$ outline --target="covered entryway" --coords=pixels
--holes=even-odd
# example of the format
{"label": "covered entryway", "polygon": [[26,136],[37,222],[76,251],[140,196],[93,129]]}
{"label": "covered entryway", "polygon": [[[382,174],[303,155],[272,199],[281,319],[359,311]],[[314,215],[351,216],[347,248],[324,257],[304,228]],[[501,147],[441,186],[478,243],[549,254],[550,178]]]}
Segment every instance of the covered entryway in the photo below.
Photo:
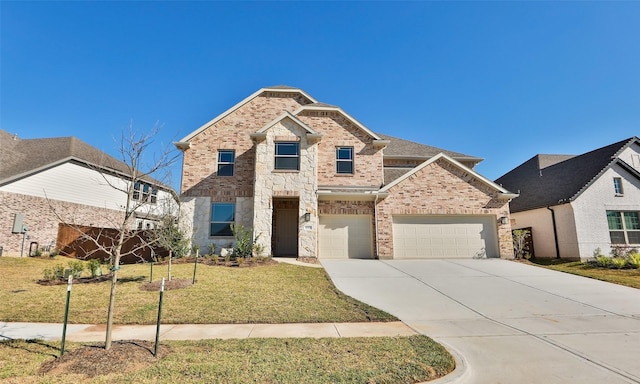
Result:
{"label": "covered entryway", "polygon": [[294,257],[298,255],[298,251],[299,203],[299,199],[287,199],[274,198],[273,203],[274,208],[273,215],[273,223],[272,248],[274,256],[289,256]]}
{"label": "covered entryway", "polygon": [[371,215],[320,215],[319,220],[319,257],[327,259],[344,259],[353,258],[364,259],[373,258],[374,254],[373,252],[372,219]]}
{"label": "covered entryway", "polygon": [[393,237],[394,259],[457,258],[468,258],[499,257],[495,215],[488,216],[393,216]]}

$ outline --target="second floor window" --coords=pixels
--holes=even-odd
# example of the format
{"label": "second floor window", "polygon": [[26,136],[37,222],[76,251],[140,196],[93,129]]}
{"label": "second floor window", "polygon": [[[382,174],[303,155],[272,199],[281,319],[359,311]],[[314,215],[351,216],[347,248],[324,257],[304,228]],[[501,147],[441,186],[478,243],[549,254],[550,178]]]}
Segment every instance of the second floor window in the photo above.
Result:
{"label": "second floor window", "polygon": [[234,176],[235,156],[235,150],[218,150],[218,165],[217,172],[218,176]]}
{"label": "second floor window", "polygon": [[614,186],[614,190],[616,195],[623,195],[623,191],[622,180],[620,177],[615,177],[613,178]]}
{"label": "second floor window", "polygon": [[151,186],[150,184],[138,181],[134,184],[134,188],[132,198],[134,201],[147,202],[154,204],[157,202],[158,189]]}
{"label": "second floor window", "polygon": [[354,174],[353,157],[353,147],[336,147],[336,172],[340,174]]}
{"label": "second floor window", "polygon": [[300,155],[299,144],[298,142],[275,142],[275,170],[299,170],[299,159]]}

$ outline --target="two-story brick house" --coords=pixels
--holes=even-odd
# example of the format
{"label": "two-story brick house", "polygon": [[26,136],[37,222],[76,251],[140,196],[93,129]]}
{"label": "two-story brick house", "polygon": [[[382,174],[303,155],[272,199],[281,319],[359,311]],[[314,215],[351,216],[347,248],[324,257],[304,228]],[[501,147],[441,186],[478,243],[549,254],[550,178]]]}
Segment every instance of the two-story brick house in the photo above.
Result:
{"label": "two-story brick house", "polygon": [[338,107],[320,103],[301,89],[280,86],[261,89],[182,139],[176,146],[184,152],[181,189],[184,210],[192,220],[194,242],[205,248],[215,244],[216,249],[226,246],[233,240],[230,225],[234,223],[252,228],[265,253],[280,256],[341,258],[511,257],[513,253],[510,230],[508,201],[516,196],[475,172],[473,168],[481,159],[375,133]]}

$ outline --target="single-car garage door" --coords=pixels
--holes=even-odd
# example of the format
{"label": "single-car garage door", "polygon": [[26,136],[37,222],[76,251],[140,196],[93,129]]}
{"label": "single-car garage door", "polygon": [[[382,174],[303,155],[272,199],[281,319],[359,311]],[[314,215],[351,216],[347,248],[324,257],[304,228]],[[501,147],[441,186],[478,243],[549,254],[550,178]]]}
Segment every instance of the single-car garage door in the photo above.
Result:
{"label": "single-car garage door", "polygon": [[499,257],[495,216],[393,216],[393,231],[394,259],[452,258],[495,257]]}
{"label": "single-car garage door", "polygon": [[320,215],[319,220],[319,257],[327,259],[330,258],[336,259],[359,258],[373,258],[372,223],[372,219],[371,215]]}

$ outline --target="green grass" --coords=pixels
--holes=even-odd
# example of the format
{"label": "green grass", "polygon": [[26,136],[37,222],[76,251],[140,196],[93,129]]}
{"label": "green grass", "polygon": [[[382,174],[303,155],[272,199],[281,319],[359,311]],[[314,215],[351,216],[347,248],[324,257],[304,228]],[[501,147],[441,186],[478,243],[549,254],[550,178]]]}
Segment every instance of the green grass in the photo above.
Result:
{"label": "green grass", "polygon": [[[424,336],[390,338],[280,339],[207,340],[193,342],[167,342],[162,344],[170,348],[170,352],[149,365],[135,372],[102,375],[85,380],[90,383],[155,383],[162,382],[199,383],[204,382],[219,383],[415,383],[430,380],[446,374],[453,370],[455,364],[452,358],[441,345]],[[11,382],[28,383],[73,383],[82,381],[84,377],[78,374],[56,375],[39,375],[38,370],[44,362],[54,359],[58,352],[53,343],[20,341],[0,342],[0,380],[7,379]],[[81,345],[70,342],[65,350],[72,351]]]}
{"label": "green grass", "polygon": [[577,261],[571,261],[560,259],[544,259],[538,258],[530,261],[534,264],[546,268],[568,273],[600,280],[636,288],[640,288],[640,269],[617,269],[601,268]]}
{"label": "green grass", "polygon": [[[244,268],[215,267],[203,265],[198,266],[196,284],[187,288],[165,291],[162,318],[164,323],[272,323],[396,321],[395,317],[351,298],[339,292],[322,269],[296,266],[287,264]],[[62,322],[66,295],[66,285],[46,286],[37,284],[37,280],[42,279],[44,269],[58,263],[68,264],[69,259],[58,257],[53,260],[46,258],[15,258],[1,257],[0,262],[0,321],[49,322]],[[155,324],[157,315],[158,292],[141,291],[140,286],[148,281],[150,272],[149,265],[123,265],[118,276],[123,280],[117,286],[115,322],[119,324]],[[73,285],[70,303],[69,323],[102,324],[106,322],[106,312],[109,295],[110,281],[98,283]],[[173,264],[172,277],[192,280],[193,264]],[[155,266],[153,273],[154,281],[168,274],[165,266]]]}

